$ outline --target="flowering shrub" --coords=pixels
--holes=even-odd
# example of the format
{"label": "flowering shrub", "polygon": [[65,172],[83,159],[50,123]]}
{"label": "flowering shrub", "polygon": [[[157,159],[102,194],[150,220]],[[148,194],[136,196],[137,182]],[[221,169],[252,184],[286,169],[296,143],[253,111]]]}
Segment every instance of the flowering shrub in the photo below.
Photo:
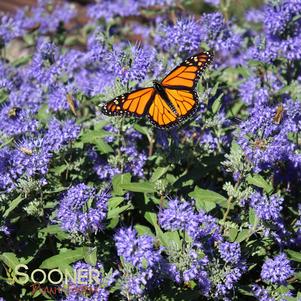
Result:
{"label": "flowering shrub", "polygon": [[[301,0],[273,1],[247,8],[241,16],[235,17],[235,8],[227,1],[146,0],[101,0],[86,6],[87,20],[83,27],[75,26],[76,6],[66,1],[39,0],[36,7],[21,8],[14,16],[2,15],[0,21],[0,206],[2,217],[0,223],[1,275],[0,300],[222,300],[300,301],[301,223],[301,83],[300,70],[301,48]],[[205,72],[197,88],[200,104],[193,120],[169,131],[153,128],[145,119],[106,117],[100,113],[99,105],[119,95],[140,87],[149,86],[152,80],[162,78],[175,66],[202,49],[212,49],[215,54],[214,65]],[[61,272],[64,279],[72,271],[85,271],[74,281],[55,281],[59,291],[52,291],[55,279],[43,278],[43,273],[54,269]],[[32,276],[21,278],[21,271]],[[31,289],[38,282],[40,289]],[[91,276],[94,282],[85,283]]]}

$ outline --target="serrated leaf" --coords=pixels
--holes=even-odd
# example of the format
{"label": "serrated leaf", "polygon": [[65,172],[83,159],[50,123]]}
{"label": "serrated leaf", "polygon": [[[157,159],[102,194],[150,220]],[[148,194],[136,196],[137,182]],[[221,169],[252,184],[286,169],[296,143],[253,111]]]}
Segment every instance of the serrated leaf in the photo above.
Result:
{"label": "serrated leaf", "polygon": [[101,154],[105,154],[114,152],[112,147],[106,142],[101,138],[103,138],[108,136],[112,136],[112,133],[106,131],[101,129],[97,130],[89,130],[81,134],[80,139],[81,142],[86,143],[93,144]]}
{"label": "serrated leaf", "polygon": [[85,262],[91,265],[91,266],[95,266],[97,261],[97,247],[92,247],[94,248],[88,247],[83,247],[84,257]]}
{"label": "serrated leaf", "polygon": [[301,252],[294,251],[289,249],[286,249],[285,251],[288,255],[290,259],[297,262],[301,262]]}
{"label": "serrated leaf", "polygon": [[111,210],[119,206],[124,200],[124,198],[122,197],[113,197],[109,199],[108,202],[108,206],[109,210]]}
{"label": "serrated leaf", "polygon": [[9,205],[8,209],[4,212],[3,217],[4,218],[5,218],[14,210],[19,206],[24,199],[24,198],[20,197],[22,196],[20,194],[19,196],[9,203]]}
{"label": "serrated leaf", "polygon": [[108,211],[107,218],[107,219],[111,219],[115,218],[121,214],[122,212],[133,209],[133,206],[130,204],[125,205],[120,207],[114,208]]}
{"label": "serrated leaf", "polygon": [[54,235],[60,240],[68,238],[68,233],[64,232],[60,226],[58,225],[50,225],[45,228],[39,230],[39,232],[43,233],[48,234]]}
{"label": "serrated leaf", "polygon": [[134,129],[141,133],[142,134],[143,134],[147,136],[149,136],[149,133],[150,131],[148,127],[140,126],[139,124],[135,124],[134,127]]}
{"label": "serrated leaf", "polygon": [[8,267],[14,270],[16,265],[18,265],[20,263],[15,253],[9,252],[5,252],[0,255],[0,260]]}
{"label": "serrated leaf", "polygon": [[49,269],[56,268],[63,264],[69,264],[77,261],[81,259],[83,259],[84,255],[82,246],[81,248],[77,248],[74,250],[67,250],[58,254],[44,260],[40,266],[40,268]]}
{"label": "serrated leaf", "polygon": [[112,147],[106,142],[102,139],[98,139],[94,144],[97,150],[102,154],[113,153],[114,151]]}
{"label": "serrated leaf", "polygon": [[145,219],[153,226],[156,228],[156,227],[160,227],[158,225],[157,219],[157,217],[156,213],[150,212],[146,212],[144,215]]}
{"label": "serrated leaf", "polygon": [[138,192],[147,193],[151,193],[156,191],[153,183],[147,182],[135,182],[137,183],[131,182],[133,183],[122,184],[119,186],[123,189],[127,191]]}
{"label": "serrated leaf", "polygon": [[213,191],[200,188],[196,186],[194,190],[195,191],[190,192],[188,195],[196,201],[196,205],[197,209],[203,209],[208,212],[215,208],[217,204],[221,206],[222,207],[227,208],[227,199],[223,196]]}
{"label": "serrated leaf", "polygon": [[223,93],[219,95],[213,103],[211,109],[214,115],[220,110],[221,106],[221,98],[222,98],[224,94]]}
{"label": "serrated leaf", "polygon": [[235,240],[235,242],[238,242],[239,243],[243,241],[249,237],[250,231],[249,229],[243,229],[239,232],[238,233],[238,234]]}
{"label": "serrated leaf", "polygon": [[116,228],[117,224],[118,225],[120,218],[121,217],[117,216],[113,218],[112,218],[107,226],[108,229],[112,229]]}
{"label": "serrated leaf", "polygon": [[142,225],[138,224],[134,226],[134,227],[140,236],[141,235],[147,235],[155,237],[154,236],[156,235],[154,235],[149,227]]}
{"label": "serrated leaf", "polygon": [[256,214],[254,209],[250,207],[249,210],[249,223],[252,225],[257,225],[259,220]]}
{"label": "serrated leaf", "polygon": [[216,83],[212,89],[210,94],[213,96],[215,96],[220,83],[218,82],[216,82]]}
{"label": "serrated leaf", "polygon": [[238,232],[239,231],[235,228],[230,228],[228,234],[229,240],[230,242],[234,242],[237,236]]}
{"label": "serrated leaf", "polygon": [[123,184],[130,183],[131,179],[131,175],[130,173],[126,173],[124,174],[118,174],[113,177],[112,181],[113,189],[113,193],[116,195],[123,195],[124,193],[123,189],[121,188],[121,184]]}
{"label": "serrated leaf", "polygon": [[254,185],[254,186],[262,188],[266,193],[270,194],[272,192],[273,188],[273,186],[266,181],[262,176],[258,174],[253,174],[255,175],[249,175],[247,178],[248,185],[249,184]]}
{"label": "serrated leaf", "polygon": [[155,169],[150,179],[150,182],[154,182],[158,180],[168,171],[169,167],[159,167]]}

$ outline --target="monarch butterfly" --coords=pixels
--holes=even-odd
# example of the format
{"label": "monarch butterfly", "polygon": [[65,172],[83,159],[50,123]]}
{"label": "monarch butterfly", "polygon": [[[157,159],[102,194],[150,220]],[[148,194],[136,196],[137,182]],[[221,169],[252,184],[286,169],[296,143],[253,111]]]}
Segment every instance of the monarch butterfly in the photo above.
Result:
{"label": "monarch butterfly", "polygon": [[136,117],[147,116],[153,125],[160,128],[168,129],[182,122],[196,111],[199,103],[198,97],[195,89],[202,71],[212,62],[213,56],[213,52],[202,52],[188,58],[168,74],[161,82],[154,80],[153,87],[141,88],[131,92],[119,96],[104,104],[101,108],[102,113],[109,116],[134,116]]}

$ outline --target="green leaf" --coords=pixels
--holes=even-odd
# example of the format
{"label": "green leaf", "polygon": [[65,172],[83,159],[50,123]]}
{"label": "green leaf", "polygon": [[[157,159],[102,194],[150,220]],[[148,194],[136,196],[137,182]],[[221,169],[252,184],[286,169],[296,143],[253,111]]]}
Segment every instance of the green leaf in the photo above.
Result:
{"label": "green leaf", "polygon": [[100,140],[96,140],[98,141],[94,143],[96,147],[97,150],[102,154],[113,153],[114,151],[113,149],[108,143],[101,139],[98,139]]}
{"label": "green leaf", "polygon": [[200,188],[196,186],[194,190],[195,191],[190,192],[189,195],[192,198],[196,201],[196,205],[197,209],[203,209],[208,212],[215,208],[218,203],[221,207],[227,208],[227,199],[223,196],[213,191],[208,190]]}
{"label": "green leaf", "polygon": [[47,234],[55,235],[59,240],[62,240],[68,238],[68,234],[62,230],[62,228],[58,225],[50,225],[44,228],[39,230],[39,232]]}
{"label": "green leaf", "polygon": [[110,220],[109,224],[107,226],[108,229],[113,229],[118,225],[120,217],[118,216],[120,215],[116,216],[111,219]]}
{"label": "green leaf", "polygon": [[157,233],[158,238],[162,246],[174,251],[180,251],[181,249],[182,244],[178,233],[177,231],[170,231],[163,233],[162,231]]}
{"label": "green leaf", "polygon": [[263,189],[266,193],[270,194],[272,192],[273,188],[273,186],[266,181],[262,176],[258,174],[254,174],[253,176],[251,175],[248,176],[247,179],[248,184],[253,185],[257,187],[259,187]]}
{"label": "green leaf", "polygon": [[299,280],[301,280],[301,272],[297,272],[296,274],[295,272],[295,277]]}
{"label": "green leaf", "polygon": [[248,296],[254,296],[252,292],[252,291],[251,287],[247,286],[243,286],[242,284],[242,286],[238,288],[238,289],[240,293],[240,294]]}
{"label": "green leaf", "polygon": [[119,206],[124,200],[124,198],[122,197],[113,197],[109,199],[108,202],[108,206],[109,210],[111,210]]}
{"label": "green leaf", "polygon": [[31,59],[31,55],[28,55],[20,57],[17,59],[12,63],[14,67],[18,67],[17,68],[28,63]]}
{"label": "green leaf", "polygon": [[250,231],[249,229],[242,229],[238,234],[235,240],[235,242],[238,242],[239,243],[243,241],[249,237]]}
{"label": "green leaf", "polygon": [[228,235],[229,239],[230,242],[234,242],[237,236],[238,232],[239,231],[235,228],[230,228],[229,231]]}
{"label": "green leaf", "polygon": [[94,248],[88,247],[83,247],[84,257],[85,262],[93,266],[95,266],[97,261],[97,247],[92,247]]}
{"label": "green leaf", "polygon": [[134,192],[151,193],[155,192],[156,191],[153,183],[147,182],[135,182],[137,183],[132,182],[132,183],[125,184],[121,184],[120,187],[125,190]]}
{"label": "green leaf", "polygon": [[169,167],[159,167],[155,169],[150,179],[150,182],[154,182],[158,180],[168,171]]}
{"label": "green leaf", "polygon": [[157,217],[156,213],[152,212],[148,212],[150,211],[146,212],[144,216],[147,221],[153,226],[156,228],[156,227],[160,227],[158,225],[157,219]]}
{"label": "green leaf", "polygon": [[120,207],[114,208],[108,211],[107,218],[108,219],[112,219],[118,216],[123,212],[128,210],[132,210],[133,208],[132,204],[128,204]]}
{"label": "green leaf", "polygon": [[154,235],[149,227],[142,225],[138,224],[134,226],[139,235],[145,235],[154,236]]}
{"label": "green leaf", "polygon": [[131,175],[130,173],[126,173],[124,174],[118,174],[113,177],[112,181],[113,189],[113,193],[116,195],[123,195],[124,193],[123,189],[121,188],[121,184],[123,184],[130,183],[131,179]]}
{"label": "green leaf", "polygon": [[50,116],[48,112],[48,106],[47,104],[43,104],[40,108],[36,116],[39,121],[47,123],[49,118],[50,118]]}
{"label": "green leaf", "polygon": [[232,117],[236,117],[241,110],[244,106],[246,104],[242,103],[244,102],[238,101],[233,104],[233,105],[229,110],[226,116],[229,118]]}
{"label": "green leaf", "polygon": [[69,264],[77,261],[83,259],[84,255],[83,249],[84,248],[80,247],[73,250],[65,250],[65,251],[44,260],[40,266],[40,268],[49,269],[57,268],[58,267],[63,264]]}
{"label": "green leaf", "polygon": [[221,106],[221,98],[222,98],[224,94],[222,92],[222,95],[221,93],[213,103],[212,106],[212,108],[211,108],[214,115],[220,110]]}
{"label": "green leaf", "polygon": [[84,143],[87,143],[95,145],[98,151],[103,154],[110,153],[114,152],[114,151],[110,145],[101,138],[103,138],[108,136],[112,136],[112,133],[106,131],[101,129],[97,129],[99,130],[89,130],[85,132],[82,133],[80,137],[80,141]]}
{"label": "green leaf", "polygon": [[18,207],[20,203],[25,199],[20,196],[22,195],[19,195],[19,196],[9,203],[9,205],[8,209],[4,212],[3,217],[4,218],[6,218],[14,209]]}
{"label": "green leaf", "polygon": [[134,129],[141,133],[142,134],[147,135],[145,136],[149,136],[149,133],[150,131],[148,127],[141,126],[137,124],[135,124],[134,127]]}
{"label": "green leaf", "polygon": [[256,214],[254,209],[250,207],[249,210],[249,223],[252,225],[257,225],[259,220]]}
{"label": "green leaf", "polygon": [[14,270],[15,266],[19,264],[20,263],[15,253],[9,252],[5,252],[0,255],[0,260],[8,267]]}
{"label": "green leaf", "polygon": [[215,96],[220,83],[218,82],[216,82],[216,83],[212,89],[210,93],[212,96]]}
{"label": "green leaf", "polygon": [[290,259],[297,262],[301,262],[301,252],[294,251],[289,249],[286,249],[285,251],[288,255]]}

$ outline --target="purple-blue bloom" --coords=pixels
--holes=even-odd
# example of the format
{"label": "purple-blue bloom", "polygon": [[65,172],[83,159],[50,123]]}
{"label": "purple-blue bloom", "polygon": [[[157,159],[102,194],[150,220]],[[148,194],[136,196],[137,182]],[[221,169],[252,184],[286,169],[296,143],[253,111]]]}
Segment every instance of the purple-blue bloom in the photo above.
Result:
{"label": "purple-blue bloom", "polygon": [[288,278],[292,276],[294,272],[290,265],[290,261],[288,260],[286,254],[282,253],[273,258],[273,259],[269,258],[265,261],[262,267],[261,274],[262,279],[267,282],[280,284],[284,284]]}
{"label": "purple-blue bloom", "polygon": [[78,137],[80,129],[80,126],[75,123],[75,122],[71,120],[67,120],[63,122],[60,122],[60,121],[56,119],[51,119],[53,120],[50,120],[48,125],[48,129],[43,138],[43,147],[49,151],[56,151],[60,149],[61,147],[74,140]]}
{"label": "purple-blue bloom", "polygon": [[223,15],[219,12],[215,13],[203,14],[201,19],[200,26],[200,39],[208,44],[209,47],[218,51],[226,52],[233,51],[237,50],[240,46],[241,41],[241,37],[233,31],[230,24],[225,22]]}
{"label": "purple-blue bloom", "polygon": [[58,220],[60,221],[62,228],[71,233],[78,232],[84,234],[88,232],[95,233],[103,229],[105,220],[107,213],[107,203],[110,196],[106,193],[97,193],[94,188],[81,183],[71,187],[63,196],[61,199],[57,214]]}
{"label": "purple-blue bloom", "polygon": [[219,244],[219,252],[221,256],[222,259],[227,263],[234,263],[232,264],[238,263],[241,258],[241,251],[239,243],[236,243],[224,242]]}
{"label": "purple-blue bloom", "polygon": [[136,230],[129,228],[121,228],[115,235],[115,241],[118,255],[123,257],[127,262],[140,269],[150,268],[156,265],[160,262],[161,258],[161,249],[155,250],[154,245],[154,241],[153,237],[146,235],[138,236]]}
{"label": "purple-blue bloom", "polygon": [[250,197],[250,203],[251,207],[255,210],[257,216],[262,219],[268,221],[275,221],[280,218],[280,213],[282,209],[283,198],[280,196],[276,194],[274,194],[270,196],[265,195],[258,192],[254,192]]}
{"label": "purple-blue bloom", "polygon": [[156,44],[164,48],[163,49],[172,53],[177,53],[179,52],[185,56],[193,53],[198,51],[200,46],[201,40],[201,27],[200,22],[192,18],[180,18],[175,25],[164,25],[158,28],[161,30],[160,37]]}

